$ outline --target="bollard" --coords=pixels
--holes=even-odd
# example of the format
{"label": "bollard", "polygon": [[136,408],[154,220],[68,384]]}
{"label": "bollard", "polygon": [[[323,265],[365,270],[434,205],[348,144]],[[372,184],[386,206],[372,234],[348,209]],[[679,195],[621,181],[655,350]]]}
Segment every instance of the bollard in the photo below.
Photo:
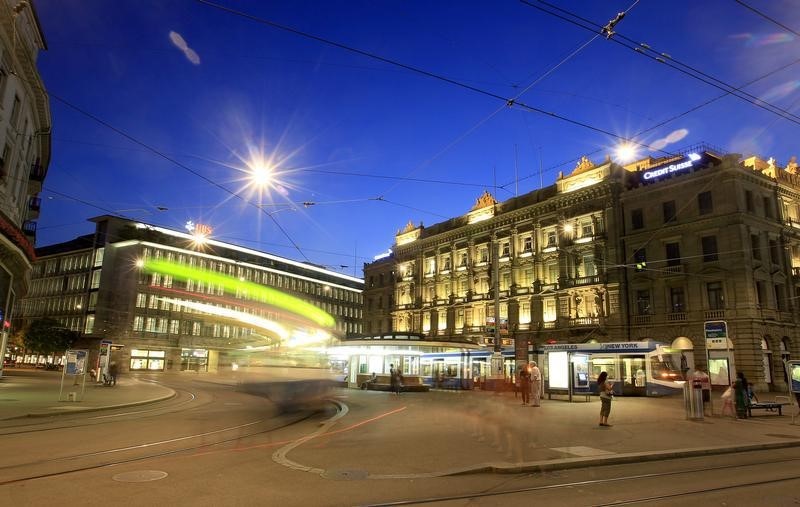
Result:
{"label": "bollard", "polygon": [[75,392],[69,392],[68,395],[68,401],[72,401],[72,402],[76,401],[77,397],[77,393]]}

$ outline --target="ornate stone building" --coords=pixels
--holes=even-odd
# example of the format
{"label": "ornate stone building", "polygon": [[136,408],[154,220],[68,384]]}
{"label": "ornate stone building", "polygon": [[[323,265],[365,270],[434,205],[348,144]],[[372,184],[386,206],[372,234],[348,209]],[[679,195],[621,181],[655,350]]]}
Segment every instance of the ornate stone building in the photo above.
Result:
{"label": "ornate stone building", "polygon": [[[493,343],[494,326],[499,326],[504,346],[515,346],[517,359],[526,359],[529,344],[535,347],[550,342],[607,342],[653,340],[668,344],[678,343],[698,367],[711,368],[721,384],[739,368],[760,390],[786,388],[781,359],[800,355],[797,333],[800,290],[800,181],[794,160],[783,170],[771,162],[699,149],[669,157],[643,159],[623,167],[608,160],[596,165],[584,156],[569,176],[559,176],[555,184],[500,203],[485,191],[468,213],[429,227],[410,224],[396,235],[391,257],[364,266],[367,281],[376,273],[393,273],[394,305],[377,310],[371,292],[365,292],[365,304],[375,322],[391,317],[392,331],[421,332],[435,340],[466,339],[488,345]],[[726,328],[728,340],[712,339],[720,324]],[[499,298],[499,315],[494,315],[495,297]]]}
{"label": "ornate stone building", "polygon": [[47,47],[32,0],[15,2],[11,1],[0,2],[0,325],[0,356],[4,356],[7,342],[12,309],[16,300],[26,294],[31,264],[35,258],[33,246],[40,205],[39,193],[49,165],[51,141],[51,122],[48,98],[36,66],[37,53]]}

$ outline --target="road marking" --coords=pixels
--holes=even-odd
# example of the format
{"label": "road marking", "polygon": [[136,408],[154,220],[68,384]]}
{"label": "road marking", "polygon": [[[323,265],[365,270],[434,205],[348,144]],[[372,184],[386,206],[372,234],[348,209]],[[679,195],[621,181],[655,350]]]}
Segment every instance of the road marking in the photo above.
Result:
{"label": "road marking", "polygon": [[615,454],[614,452],[600,449],[593,448],[585,446],[573,446],[569,447],[550,448],[553,450],[582,457],[588,457]]}

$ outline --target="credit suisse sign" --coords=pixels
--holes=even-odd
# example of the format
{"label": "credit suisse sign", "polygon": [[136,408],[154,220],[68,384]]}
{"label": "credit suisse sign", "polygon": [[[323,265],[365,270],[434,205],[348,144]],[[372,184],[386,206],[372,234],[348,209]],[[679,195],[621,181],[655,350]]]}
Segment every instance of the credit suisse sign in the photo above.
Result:
{"label": "credit suisse sign", "polygon": [[656,167],[643,172],[642,175],[643,180],[650,182],[659,180],[674,173],[678,173],[694,167],[702,158],[698,153],[690,153],[679,161],[665,166]]}

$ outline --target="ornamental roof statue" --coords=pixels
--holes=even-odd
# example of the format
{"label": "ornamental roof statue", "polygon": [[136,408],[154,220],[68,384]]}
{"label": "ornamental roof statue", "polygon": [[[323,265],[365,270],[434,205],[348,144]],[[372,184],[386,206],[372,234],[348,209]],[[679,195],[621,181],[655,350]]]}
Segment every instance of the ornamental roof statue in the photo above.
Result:
{"label": "ornamental roof statue", "polygon": [[572,175],[580,174],[596,167],[594,163],[585,156],[582,156],[576,165],[575,169],[573,170]]}
{"label": "ornamental roof statue", "polygon": [[409,220],[405,227],[399,231],[398,230],[398,234],[402,234],[410,232],[416,229],[416,227],[410,219]]}
{"label": "ornamental roof statue", "polygon": [[483,194],[477,199],[476,203],[470,211],[473,211],[495,205],[497,202],[491,194],[486,190],[484,190]]}
{"label": "ornamental roof statue", "polygon": [[785,169],[786,171],[792,174],[796,174],[800,173],[798,169],[797,157],[796,156],[792,156],[787,164],[786,168]]}

